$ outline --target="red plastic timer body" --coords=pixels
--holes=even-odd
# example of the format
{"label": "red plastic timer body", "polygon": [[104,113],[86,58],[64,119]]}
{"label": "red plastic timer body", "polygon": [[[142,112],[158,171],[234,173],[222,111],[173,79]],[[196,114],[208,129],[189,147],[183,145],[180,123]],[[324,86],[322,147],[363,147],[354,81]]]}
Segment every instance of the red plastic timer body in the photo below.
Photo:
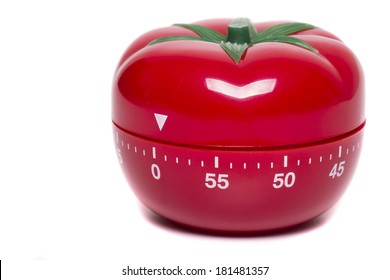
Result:
{"label": "red plastic timer body", "polygon": [[176,222],[201,229],[235,232],[268,231],[292,226],[309,220],[323,213],[339,200],[351,180],[359,158],[365,121],[364,110],[364,82],[361,68],[355,56],[337,37],[323,30],[307,24],[273,22],[254,24],[245,19],[220,19],[199,22],[193,25],[177,25],[152,31],[140,37],[126,50],[115,73],[113,89],[113,117],[114,137],[119,161],[130,186],[143,204],[160,215]]}

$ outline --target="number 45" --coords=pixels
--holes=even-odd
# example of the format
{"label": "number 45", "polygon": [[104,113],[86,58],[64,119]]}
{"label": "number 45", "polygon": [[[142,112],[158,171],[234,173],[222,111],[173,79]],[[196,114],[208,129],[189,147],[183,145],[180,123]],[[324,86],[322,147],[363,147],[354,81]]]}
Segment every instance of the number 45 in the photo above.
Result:
{"label": "number 45", "polygon": [[329,178],[330,176],[333,180],[336,176],[338,177],[342,176],[342,175],[344,171],[344,167],[345,161],[341,161],[340,163],[336,163],[333,167],[329,174]]}

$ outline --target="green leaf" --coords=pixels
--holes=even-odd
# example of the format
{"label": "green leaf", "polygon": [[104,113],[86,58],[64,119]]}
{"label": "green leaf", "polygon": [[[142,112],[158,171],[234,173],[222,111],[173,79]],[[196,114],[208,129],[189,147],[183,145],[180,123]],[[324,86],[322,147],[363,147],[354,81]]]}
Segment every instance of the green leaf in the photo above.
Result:
{"label": "green leaf", "polygon": [[198,34],[203,38],[211,42],[214,42],[219,43],[222,41],[226,41],[227,39],[228,38],[224,35],[212,29],[203,26],[191,24],[175,24],[173,25],[183,27],[185,28],[193,31]]}
{"label": "green leaf", "polygon": [[150,42],[148,45],[153,45],[159,43],[170,41],[187,40],[203,41],[210,42],[214,42],[200,37],[192,36],[166,36],[168,37],[164,37],[156,39]]}
{"label": "green leaf", "polygon": [[256,34],[253,38],[252,43],[256,44],[262,41],[266,38],[271,38],[283,36],[292,34],[301,31],[309,29],[315,28],[315,26],[309,24],[303,23],[282,23],[284,24],[279,24],[268,28],[263,31]]}
{"label": "green leaf", "polygon": [[226,53],[234,60],[236,64],[239,64],[242,56],[249,47],[255,44],[266,42],[273,42],[286,43],[301,47],[318,54],[318,51],[309,44],[302,40],[295,37],[287,36],[297,32],[313,28],[316,28],[312,25],[304,23],[285,23],[276,25],[268,28],[261,32],[257,32],[256,29],[249,19],[245,18],[237,18],[230,23],[228,27],[228,34],[227,36],[212,29],[203,26],[192,24],[176,24],[174,25],[191,30],[200,36],[170,36],[156,39],[148,44],[151,45],[168,41],[189,40],[210,42],[219,44]]}
{"label": "green leaf", "polygon": [[221,42],[221,46],[229,55],[235,62],[237,65],[241,59],[242,56],[246,49],[249,47],[248,44],[240,44],[228,42]]}
{"label": "green leaf", "polygon": [[302,40],[295,37],[285,36],[281,36],[279,37],[271,38],[267,38],[257,43],[272,42],[276,42],[292,44],[297,46],[302,47],[311,51],[317,54],[319,52],[309,44],[306,42]]}

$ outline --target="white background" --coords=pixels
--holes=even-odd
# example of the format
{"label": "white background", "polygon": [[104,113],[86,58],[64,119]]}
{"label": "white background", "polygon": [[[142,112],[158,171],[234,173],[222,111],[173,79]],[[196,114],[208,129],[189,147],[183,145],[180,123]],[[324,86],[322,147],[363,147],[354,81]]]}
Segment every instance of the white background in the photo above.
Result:
{"label": "white background", "polygon": [[[0,252],[3,279],[125,279],[130,277],[121,276],[122,267],[131,266],[200,268],[213,269],[217,266],[270,266],[269,279],[388,279],[389,223],[389,114],[389,49],[390,43],[388,13],[383,1],[204,1],[41,1],[5,1],[0,4]],[[356,53],[362,64],[366,75],[367,111],[367,128],[361,161],[353,181],[340,203],[325,215],[308,225],[284,233],[246,237],[234,237],[204,234],[178,228],[155,217],[142,207],[127,185],[116,158],[111,129],[111,83],[116,64],[129,43],[144,32],[158,27],[216,17],[238,17],[242,16],[258,21],[285,19],[311,23],[335,33]],[[213,279],[212,275],[189,279]]]}

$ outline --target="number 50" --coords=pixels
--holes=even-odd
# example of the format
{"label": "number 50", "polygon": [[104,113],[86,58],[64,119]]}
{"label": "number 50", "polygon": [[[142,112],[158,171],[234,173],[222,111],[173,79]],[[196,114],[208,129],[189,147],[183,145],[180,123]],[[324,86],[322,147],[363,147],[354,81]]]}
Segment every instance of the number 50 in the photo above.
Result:
{"label": "number 50", "polygon": [[284,186],[288,188],[293,186],[295,182],[296,177],[294,172],[290,172],[286,173],[276,173],[274,176],[273,187],[277,189],[278,189]]}

